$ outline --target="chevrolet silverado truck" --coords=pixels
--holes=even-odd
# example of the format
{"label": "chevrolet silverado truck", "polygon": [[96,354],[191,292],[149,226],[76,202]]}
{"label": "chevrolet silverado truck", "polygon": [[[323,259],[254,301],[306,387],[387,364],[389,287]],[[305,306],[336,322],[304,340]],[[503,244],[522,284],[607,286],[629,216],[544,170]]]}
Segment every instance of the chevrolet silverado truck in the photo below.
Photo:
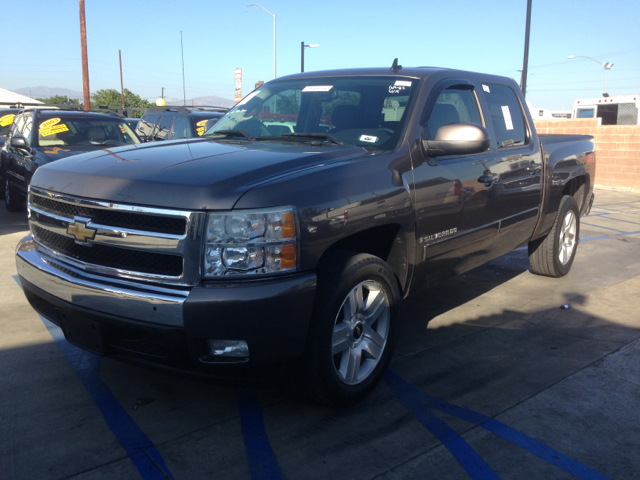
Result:
{"label": "chevrolet silverado truck", "polygon": [[[38,313],[61,327],[68,341],[87,351],[139,364],[213,375],[236,375],[240,370],[289,363],[299,368],[298,379],[311,396],[330,405],[354,404],[374,388],[390,362],[399,331],[398,303],[409,295],[527,244],[532,273],[558,278],[569,273],[578,248],[580,217],[590,212],[596,156],[591,135],[538,136],[518,84],[509,78],[441,68],[403,68],[394,63],[392,69],[351,69],[289,75],[264,84],[243,99],[200,138],[140,144],[83,154],[44,165],[35,172],[28,190],[29,233],[16,248],[17,269],[26,297]],[[274,132],[263,123],[281,116],[294,125],[293,131]]]}

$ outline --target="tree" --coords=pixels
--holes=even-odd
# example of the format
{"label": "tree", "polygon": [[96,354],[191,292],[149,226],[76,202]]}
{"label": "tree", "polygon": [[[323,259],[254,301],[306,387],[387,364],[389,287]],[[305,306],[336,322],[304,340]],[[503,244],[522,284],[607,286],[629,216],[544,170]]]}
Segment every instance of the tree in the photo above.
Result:
{"label": "tree", "polygon": [[[92,105],[96,107],[100,106],[115,107],[120,107],[122,103],[121,93],[115,89],[103,89],[98,91],[91,97]],[[125,88],[124,91],[125,107],[129,107],[148,108],[154,105],[141,97]],[[133,114],[136,118],[142,116],[142,112],[138,111],[134,111]]]}
{"label": "tree", "polygon": [[37,98],[37,100],[41,101],[46,104],[58,104],[79,105],[79,101],[76,99],[69,98],[66,96],[57,95],[47,98]]}

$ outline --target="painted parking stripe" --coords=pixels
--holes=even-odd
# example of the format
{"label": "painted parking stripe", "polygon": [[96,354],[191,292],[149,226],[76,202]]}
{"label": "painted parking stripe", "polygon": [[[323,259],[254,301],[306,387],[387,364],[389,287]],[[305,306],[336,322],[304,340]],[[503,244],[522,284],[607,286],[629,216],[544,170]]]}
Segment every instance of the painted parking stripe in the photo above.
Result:
{"label": "painted parking stripe", "polygon": [[389,369],[385,374],[385,382],[402,385],[403,390],[416,399],[415,401],[423,407],[428,407],[459,418],[485,429],[516,445],[563,470],[579,478],[586,480],[611,480],[610,478],[582,464],[530,437],[502,423],[485,415],[454,405],[432,396],[416,388]]}
{"label": "painted parking stripe", "polygon": [[388,370],[385,376],[386,383],[407,411],[443,444],[469,475],[472,479],[498,479],[497,475],[490,468],[460,435],[430,411],[424,408],[424,403],[417,394],[417,390],[410,384]]}
{"label": "painted parking stripe", "polygon": [[635,232],[624,233],[593,237],[585,237],[581,236],[580,238],[580,242],[584,242],[589,241],[606,239],[610,238],[623,237],[627,236],[640,234],[640,230]]}
{"label": "painted parking stripe", "polygon": [[238,391],[237,401],[240,414],[245,447],[252,480],[280,480],[282,478],[276,457],[271,447],[265,427],[260,405],[259,401],[255,393],[250,391],[242,389]]}
{"label": "painted parking stripe", "polygon": [[[102,361],[102,357],[84,351],[66,341],[62,329],[40,315],[40,317],[48,331],[58,347],[69,362],[96,404],[113,434],[124,449],[144,480],[173,480],[173,477],[160,454],[151,441],[130,416],[100,377],[99,370]],[[20,287],[19,276],[13,276]]]}
{"label": "painted parking stripe", "polygon": [[584,222],[581,222],[581,225],[585,225],[597,228],[609,230],[622,233],[629,233],[618,229],[593,224]]}

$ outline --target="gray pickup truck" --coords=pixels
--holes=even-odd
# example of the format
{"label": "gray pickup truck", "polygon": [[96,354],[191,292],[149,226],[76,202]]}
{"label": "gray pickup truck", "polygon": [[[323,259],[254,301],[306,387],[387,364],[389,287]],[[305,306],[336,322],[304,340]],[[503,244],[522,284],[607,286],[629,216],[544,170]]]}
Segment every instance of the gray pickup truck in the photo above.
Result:
{"label": "gray pickup truck", "polygon": [[591,210],[595,169],[594,139],[589,136],[538,136],[518,85],[503,77],[439,68],[394,68],[354,69],[298,74],[270,81],[245,97],[201,138],[135,145],[74,156],[40,167],[31,180],[28,199],[30,234],[17,246],[17,268],[27,299],[39,313],[62,328],[68,341],[86,350],[134,363],[214,375],[233,375],[244,369],[295,362],[301,384],[317,400],[336,405],[355,403],[374,388],[390,362],[397,338],[399,321],[396,305],[410,294],[528,244],[532,273],[559,278],[569,272],[578,247],[580,218]]}

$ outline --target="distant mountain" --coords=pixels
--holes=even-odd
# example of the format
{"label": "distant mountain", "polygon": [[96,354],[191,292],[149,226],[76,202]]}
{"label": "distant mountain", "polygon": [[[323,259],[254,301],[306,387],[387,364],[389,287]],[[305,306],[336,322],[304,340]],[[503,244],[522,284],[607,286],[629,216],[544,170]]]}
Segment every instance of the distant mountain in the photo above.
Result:
{"label": "distant mountain", "polygon": [[65,96],[70,98],[81,99],[83,98],[83,92],[79,91],[75,91],[70,89],[64,88],[51,88],[43,86],[37,86],[35,87],[31,87],[23,88],[15,90],[15,92],[24,95],[28,96],[32,98],[48,98],[56,95]]}
{"label": "distant mountain", "polygon": [[[193,105],[196,106],[214,106],[225,107],[229,108],[234,106],[235,104],[234,100],[224,98],[217,96],[204,96],[202,97],[195,97],[186,101],[186,105],[189,106]],[[183,104],[183,102],[177,101],[173,101],[168,104],[174,106]]]}

